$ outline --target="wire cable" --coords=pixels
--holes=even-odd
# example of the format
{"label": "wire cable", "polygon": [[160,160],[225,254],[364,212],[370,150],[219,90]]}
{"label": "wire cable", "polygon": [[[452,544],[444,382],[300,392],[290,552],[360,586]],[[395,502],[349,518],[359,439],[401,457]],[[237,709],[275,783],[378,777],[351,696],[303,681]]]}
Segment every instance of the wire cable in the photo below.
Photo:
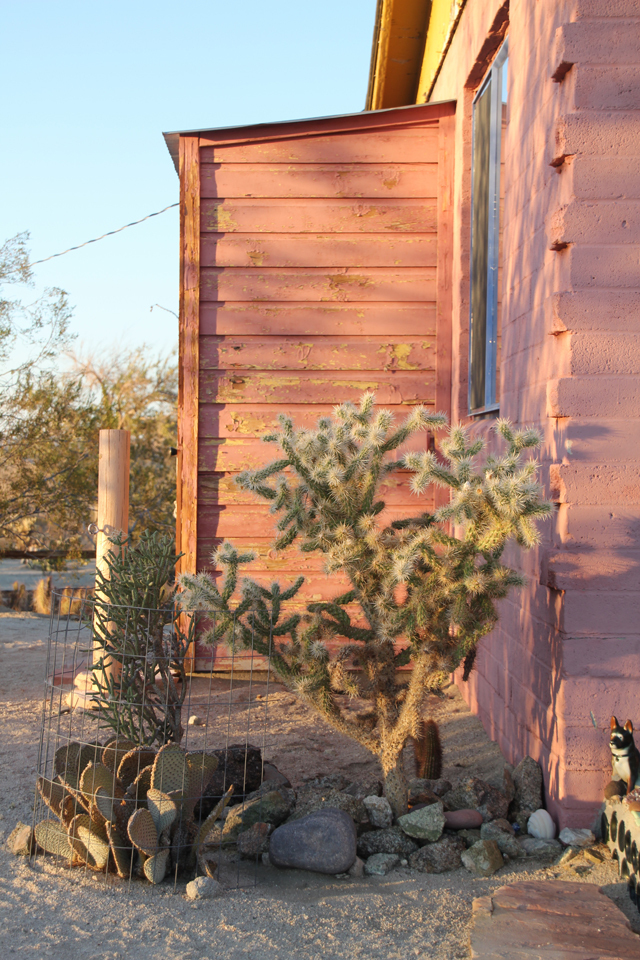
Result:
{"label": "wire cable", "polygon": [[50,260],[64,255],[70,252],[74,251],[112,235],[116,234],[128,228],[141,223],[151,218],[159,215],[175,207],[179,206],[179,203],[175,203],[166,207],[159,211],[150,214],[137,221],[134,221],[117,229],[106,233],[97,238],[95,238],[61,252],[40,260],[34,262],[29,265],[33,266],[46,262]]}

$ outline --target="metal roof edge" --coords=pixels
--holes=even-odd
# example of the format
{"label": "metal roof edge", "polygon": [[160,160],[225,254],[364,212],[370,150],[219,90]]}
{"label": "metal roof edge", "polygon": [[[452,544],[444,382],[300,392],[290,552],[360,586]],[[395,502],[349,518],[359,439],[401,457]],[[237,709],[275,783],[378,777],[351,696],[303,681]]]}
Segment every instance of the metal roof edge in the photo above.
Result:
{"label": "metal roof edge", "polygon": [[164,132],[163,136],[177,172],[179,173],[179,136],[209,135],[217,133],[226,133],[236,130],[252,130],[257,131],[271,127],[283,127],[288,125],[324,121],[340,120],[358,117],[368,118],[383,114],[403,111],[422,110],[426,108],[456,103],[448,100],[422,104],[413,104],[397,107],[358,111],[352,113],[278,121],[263,122],[254,124],[242,124],[211,128],[199,128],[184,130]]}

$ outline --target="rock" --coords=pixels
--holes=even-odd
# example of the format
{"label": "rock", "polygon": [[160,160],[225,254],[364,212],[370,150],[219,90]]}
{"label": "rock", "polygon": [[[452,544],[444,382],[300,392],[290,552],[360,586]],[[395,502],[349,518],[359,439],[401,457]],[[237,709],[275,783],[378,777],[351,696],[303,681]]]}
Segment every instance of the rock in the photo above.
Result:
{"label": "rock", "polygon": [[583,828],[571,828],[565,827],[560,833],[558,838],[562,844],[566,846],[587,847],[595,842],[595,837],[591,830]]}
{"label": "rock", "polygon": [[384,829],[393,826],[393,812],[389,803],[385,797],[375,796],[369,796],[364,798],[363,802],[370,822],[375,828]]}
{"label": "rock", "polygon": [[503,773],[503,787],[502,792],[510,804],[515,798],[515,784],[513,780],[512,773],[513,768],[511,768],[506,764]]}
{"label": "rock", "polygon": [[383,792],[383,783],[378,779],[374,778],[366,781],[354,781],[341,791],[354,797],[359,800],[363,800],[368,796],[381,796]]}
{"label": "rock", "polygon": [[398,824],[404,833],[414,838],[433,842],[439,839],[445,826],[445,820],[442,802],[437,800],[437,803],[409,813],[398,818]]}
{"label": "rock", "polygon": [[[604,857],[599,850],[585,848],[581,850],[581,855],[589,862],[594,865],[599,865],[604,861]],[[574,848],[567,848],[570,849],[576,849]]]}
{"label": "rock", "polygon": [[220,883],[211,877],[199,877],[188,883],[186,887],[186,895],[187,899],[192,900],[208,899],[218,897],[224,893],[224,889]]}
{"label": "rock", "polygon": [[446,828],[455,830],[480,828],[483,823],[483,818],[481,813],[474,809],[447,811],[444,812]]}
{"label": "rock", "polygon": [[248,829],[238,834],[237,839],[237,850],[242,859],[256,859],[268,850],[268,839],[272,829],[272,825],[265,822],[256,822]]}
{"label": "rock", "polygon": [[409,803],[412,807],[418,804],[431,804],[437,802],[438,796],[433,789],[431,785],[439,782],[420,778],[416,778],[409,781],[408,788],[408,797]]}
{"label": "rock", "polygon": [[509,815],[512,819],[513,823],[518,825],[519,830],[523,834],[527,832],[528,824],[530,818],[535,811],[527,808],[513,812],[513,803],[510,807]]}
{"label": "rock", "polygon": [[543,780],[542,771],[538,763],[529,756],[525,756],[515,768],[513,772],[513,781],[515,789],[515,796],[510,807],[514,820],[518,813],[525,810],[534,811],[543,807]]}
{"label": "rock", "polygon": [[493,824],[512,836],[515,836],[515,832],[514,828],[511,823],[507,820],[502,818],[498,818],[492,822]]}
{"label": "rock", "polygon": [[546,878],[540,881],[524,881],[500,887],[487,896],[474,900],[468,956],[476,958],[536,958],[585,960],[589,958],[617,958],[621,960],[638,960],[638,936],[629,929],[629,922],[613,901],[596,884],[559,881]]}
{"label": "rock", "polygon": [[562,846],[557,840],[551,839],[552,840],[539,839],[531,837],[525,837],[519,842],[524,849],[527,855],[531,857],[536,857],[544,859],[551,858],[556,858],[562,850]]}
{"label": "rock", "polygon": [[195,726],[205,726],[205,721],[197,715],[191,715],[188,720],[188,725]]}
{"label": "rock", "polygon": [[195,812],[196,821],[205,819],[229,787],[234,785],[234,798],[244,799],[246,795],[258,789],[262,781],[262,758],[260,749],[250,745],[237,744],[212,752],[218,759],[219,765],[207,787],[202,799]]}
{"label": "rock", "polygon": [[268,763],[264,763],[263,768],[263,784],[268,782],[276,786],[283,786],[291,789],[291,784],[287,777],[273,765]]}
{"label": "rock", "polygon": [[465,829],[458,832],[457,836],[465,841],[467,848],[472,846],[481,839],[481,833],[480,829]]}
{"label": "rock", "polygon": [[394,853],[401,857],[407,857],[418,849],[418,844],[408,838],[398,825],[382,830],[375,830],[362,834],[359,838],[357,844],[358,855],[364,859],[378,853]]}
{"label": "rock", "polygon": [[357,856],[355,860],[348,872],[349,876],[356,878],[360,878],[364,876],[364,862]]}
{"label": "rock", "polygon": [[[512,826],[506,821],[502,821],[498,820],[484,823],[481,828],[481,839],[492,840],[496,843],[500,851],[503,855],[507,855],[511,858],[520,858],[526,855],[520,843],[516,838]],[[507,829],[502,825],[505,824]]]}
{"label": "rock", "polygon": [[298,792],[301,795],[306,792],[315,793],[330,790],[345,791],[347,787],[351,785],[350,778],[342,774],[332,774],[322,777],[313,778],[305,782]]}
{"label": "rock", "polygon": [[265,822],[277,826],[285,820],[289,813],[290,807],[279,791],[271,791],[260,797],[232,807],[225,820],[222,835],[223,842],[234,842],[240,833],[247,830],[256,823]]}
{"label": "rock", "polygon": [[356,859],[356,830],[354,822],[348,814],[335,808],[329,808],[316,811],[297,820],[288,822],[277,828],[271,836],[269,854],[270,862],[276,866],[311,870],[317,872],[327,874],[336,874],[348,871]]}
{"label": "rock", "polygon": [[461,859],[463,864],[469,872],[482,876],[487,877],[492,875],[504,865],[504,861],[501,853],[495,841],[482,839],[461,854]]}
{"label": "rock", "polygon": [[290,823],[319,810],[330,808],[345,811],[356,824],[362,824],[367,822],[368,818],[366,809],[362,800],[357,799],[349,794],[331,788],[318,791],[309,791],[305,789],[298,792],[296,808],[289,818]]}
{"label": "rock", "polygon": [[473,808],[477,810],[482,814],[484,822],[499,818],[505,818],[509,808],[509,804],[505,796],[498,790],[487,783],[475,777],[471,777],[461,782],[443,797],[443,802],[449,811]]}
{"label": "rock", "polygon": [[409,864],[412,868],[422,872],[431,873],[441,873],[462,867],[461,853],[466,850],[466,843],[457,837],[445,836],[433,843],[428,843],[409,857]]}
{"label": "rock", "polygon": [[379,853],[371,856],[367,859],[364,865],[364,875],[375,875],[384,876],[400,864],[400,857],[396,854]]}
{"label": "rock", "polygon": [[[276,791],[281,795],[284,801],[288,804],[290,812],[294,810],[296,803],[296,795],[293,789],[275,781],[265,780],[258,789],[249,794],[245,798],[245,802],[251,801],[255,799],[263,797],[271,792]],[[233,808],[226,808],[225,812]]]}
{"label": "rock", "polygon": [[34,851],[34,837],[32,828],[19,821],[16,826],[7,839],[6,843],[9,849],[14,855],[23,856],[30,856]]}
{"label": "rock", "polygon": [[581,849],[576,847],[566,847],[554,864],[561,867],[565,867],[581,853]]}

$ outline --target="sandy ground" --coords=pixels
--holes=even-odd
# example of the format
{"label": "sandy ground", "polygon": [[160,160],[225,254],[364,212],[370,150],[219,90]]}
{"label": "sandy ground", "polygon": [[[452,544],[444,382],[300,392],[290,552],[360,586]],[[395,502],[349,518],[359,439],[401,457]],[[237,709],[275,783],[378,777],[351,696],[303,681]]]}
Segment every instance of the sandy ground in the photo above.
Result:
{"label": "sandy ground", "polygon": [[[139,882],[109,881],[41,859],[32,864],[9,853],[4,843],[0,852],[0,922],[2,926],[2,956],[75,960],[150,957],[172,960],[289,958],[296,960],[324,957],[338,960],[410,958],[467,958],[471,900],[515,879],[552,878],[593,882],[602,887],[640,930],[640,918],[610,860],[585,877],[553,868],[542,869],[537,861],[510,863],[489,880],[475,879],[463,869],[440,875],[415,874],[402,867],[384,878],[342,880],[299,871],[280,871],[260,864],[256,869],[256,886],[228,891],[221,899],[191,903],[184,898],[184,885],[153,888]],[[48,622],[43,616],[0,614],[0,839],[5,840],[17,821],[30,822],[40,734]],[[265,755],[296,784],[313,775],[343,772],[355,778],[377,773],[375,761],[349,741],[340,740],[286,692],[273,688],[268,703],[268,731],[264,731],[264,687],[241,685],[235,691],[231,710],[219,687],[200,680],[193,697],[192,710],[205,718],[209,699],[209,726],[215,730],[225,721],[232,738],[249,730],[249,740],[264,736]],[[433,704],[431,712],[440,722],[445,754],[445,775],[453,781],[472,774],[498,782],[505,762],[457,693]],[[189,727],[192,741],[218,737]]]}

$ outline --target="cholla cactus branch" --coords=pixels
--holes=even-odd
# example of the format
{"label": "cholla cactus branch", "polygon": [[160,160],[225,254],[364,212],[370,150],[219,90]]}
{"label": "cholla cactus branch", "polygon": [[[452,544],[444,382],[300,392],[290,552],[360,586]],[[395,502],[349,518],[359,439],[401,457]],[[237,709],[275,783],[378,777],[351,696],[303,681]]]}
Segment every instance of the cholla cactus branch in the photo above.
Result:
{"label": "cholla cactus branch", "polygon": [[[495,602],[523,580],[500,560],[509,539],[528,549],[538,541],[537,521],[551,512],[536,481],[536,463],[523,461],[523,452],[541,442],[533,430],[517,430],[506,420],[497,421],[496,430],[508,446],[505,454],[482,459],[483,440],[471,440],[463,427],[453,426],[440,444],[440,452],[408,453],[400,462],[388,456],[416,432],[444,429],[447,418],[417,406],[399,426],[390,411],[376,410],[373,394],[364,394],[359,407],[348,402],[336,408],[332,418],[322,418],[315,429],[296,429],[290,417],[279,416],[279,429],[264,439],[279,446],[284,456],[261,470],[242,472],[237,483],[268,501],[277,520],[277,549],[297,543],[301,551],[322,553],[327,572],[339,571],[350,580],[350,590],[330,601],[309,603],[305,613],[282,617],[282,604],[296,596],[303,578],[285,591],[246,580],[240,586],[240,600],[234,604],[239,567],[248,560],[226,543],[213,559],[225,572],[220,590],[207,574],[179,578],[185,609],[209,609],[216,622],[211,632],[212,640],[231,635],[261,653],[270,653],[272,667],[281,680],[340,732],[349,735],[373,752],[382,764],[387,794],[397,815],[406,810],[406,789],[400,759],[407,738],[419,734],[424,695],[441,687],[463,659],[470,667],[477,643],[497,622]],[[451,490],[450,502],[436,510],[385,524],[380,488],[385,476],[398,471],[411,471],[411,489],[419,495],[432,483]],[[365,721],[354,717],[341,706],[340,694],[364,699],[369,705]],[[396,668],[409,664],[413,669],[404,681]]]}

